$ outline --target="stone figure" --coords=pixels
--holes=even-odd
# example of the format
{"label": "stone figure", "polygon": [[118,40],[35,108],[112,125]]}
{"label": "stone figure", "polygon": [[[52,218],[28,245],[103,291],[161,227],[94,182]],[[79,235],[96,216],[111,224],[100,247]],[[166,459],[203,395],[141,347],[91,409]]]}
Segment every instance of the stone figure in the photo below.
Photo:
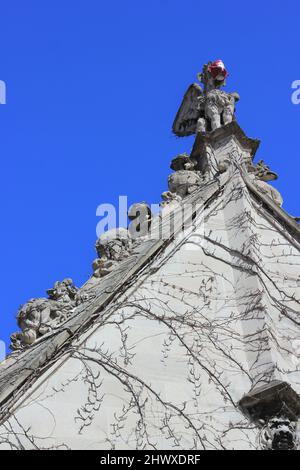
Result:
{"label": "stone figure", "polygon": [[206,132],[213,131],[222,126],[228,124],[234,120],[235,103],[240,99],[238,93],[229,93],[225,92],[220,89],[225,83],[228,73],[221,59],[204,65],[202,73],[198,74],[199,81],[204,85],[203,89],[196,83],[190,86],[185,95],[173,125],[173,132],[179,137],[191,135],[200,132]]}
{"label": "stone figure", "polygon": [[48,298],[38,298],[29,300],[26,304],[20,307],[17,316],[17,322],[21,331],[11,335],[11,349],[15,350],[20,349],[33,344],[37,339],[50,332],[67,318],[72,312],[77,303],[77,294],[78,290],[74,285],[71,279],[66,279],[61,282],[56,282],[53,288],[47,291]]}
{"label": "stone figure", "polygon": [[96,250],[99,257],[93,262],[94,277],[102,277],[112,272],[119,262],[129,256],[132,242],[130,235],[127,229],[123,228],[116,229],[113,229],[103,233],[96,243]]}
{"label": "stone figure", "polygon": [[282,206],[283,202],[283,199],[281,195],[278,190],[269,184],[268,185],[268,181],[273,181],[278,179],[277,174],[271,171],[269,167],[265,164],[263,160],[260,160],[255,166],[251,163],[247,165],[247,170],[251,179],[259,191],[264,194],[271,198],[278,206]]}
{"label": "stone figure", "polygon": [[[179,155],[174,159],[173,159],[170,167],[176,172],[169,175],[168,182],[169,192],[183,198],[190,194],[197,189],[200,185],[202,180],[201,179],[200,172],[195,171],[195,162],[188,156],[190,155],[184,153]],[[171,199],[170,194],[168,194],[168,198]],[[176,198],[172,196],[173,199]]]}
{"label": "stone figure", "polygon": [[133,204],[129,209],[128,213],[128,217],[130,221],[128,228],[131,238],[134,239],[140,238],[147,235],[149,233],[151,225],[152,215],[151,209],[147,203],[143,201],[143,202]]}
{"label": "stone figure", "polygon": [[281,417],[275,417],[269,420],[266,426],[262,430],[260,439],[262,448],[266,450],[296,450],[298,446],[298,441],[296,427],[296,423],[291,421],[285,417],[279,416]]}

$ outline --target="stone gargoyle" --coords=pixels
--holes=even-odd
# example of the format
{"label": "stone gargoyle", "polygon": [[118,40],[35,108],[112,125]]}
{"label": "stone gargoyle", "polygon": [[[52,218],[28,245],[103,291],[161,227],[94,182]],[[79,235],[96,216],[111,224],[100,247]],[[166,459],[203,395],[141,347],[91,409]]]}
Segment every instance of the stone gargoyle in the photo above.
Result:
{"label": "stone gargoyle", "polygon": [[173,124],[173,130],[174,134],[180,137],[191,135],[199,132],[203,133],[213,131],[222,126],[230,123],[235,119],[234,115],[236,102],[240,100],[238,93],[229,93],[225,92],[220,89],[225,83],[228,73],[223,62],[220,60],[204,65],[202,73],[198,74],[198,79],[204,85],[204,89],[197,83],[192,84],[187,90]]}
{"label": "stone gargoyle", "polygon": [[50,332],[70,316],[78,302],[77,294],[79,290],[74,285],[71,279],[66,279],[61,282],[56,282],[53,288],[47,291],[48,298],[36,298],[30,300],[19,309],[17,316],[17,323],[21,331],[15,333],[11,335],[11,350],[17,350],[22,349],[35,343],[37,339]]}
{"label": "stone gargoyle", "polygon": [[260,438],[261,442],[261,447],[265,450],[297,450],[299,443],[296,427],[297,427],[296,423],[287,418],[283,416],[278,416],[280,417],[275,417],[269,420],[261,432]]}
{"label": "stone gargoyle", "polygon": [[128,230],[124,228],[119,228],[110,230],[102,234],[96,243],[96,250],[99,257],[93,262],[94,277],[102,278],[112,272],[119,263],[129,256],[132,243],[132,241]]}

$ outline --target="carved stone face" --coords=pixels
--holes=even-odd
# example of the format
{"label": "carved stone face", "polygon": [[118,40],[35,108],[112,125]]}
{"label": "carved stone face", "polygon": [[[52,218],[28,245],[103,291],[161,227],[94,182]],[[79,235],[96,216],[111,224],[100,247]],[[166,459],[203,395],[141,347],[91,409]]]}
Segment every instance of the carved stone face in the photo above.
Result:
{"label": "carved stone face", "polygon": [[297,438],[295,424],[287,419],[283,418],[272,418],[264,429],[264,439],[265,447],[272,450],[294,450],[297,445]]}
{"label": "carved stone face", "polygon": [[273,439],[272,442],[272,450],[292,450],[295,446],[295,442],[296,436],[294,427],[291,425],[290,421],[281,419],[276,419],[271,423],[270,428],[271,434]]}

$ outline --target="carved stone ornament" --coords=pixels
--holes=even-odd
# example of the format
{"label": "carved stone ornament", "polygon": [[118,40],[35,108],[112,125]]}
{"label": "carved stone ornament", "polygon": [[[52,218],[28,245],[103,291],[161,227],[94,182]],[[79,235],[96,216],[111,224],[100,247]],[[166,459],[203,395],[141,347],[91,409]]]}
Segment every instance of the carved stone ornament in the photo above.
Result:
{"label": "carved stone ornament", "polygon": [[198,74],[199,81],[205,86],[203,90],[199,84],[194,84],[190,86],[185,95],[174,122],[173,127],[173,132],[180,137],[191,135],[197,133],[204,133],[213,131],[224,125],[231,123],[234,119],[235,104],[239,99],[238,93],[228,93],[219,89],[225,85],[225,79],[229,75],[222,60],[218,60],[204,65],[202,73]]}
{"label": "carved stone ornament", "polygon": [[32,345],[37,339],[50,332],[69,317],[73,311],[74,307],[78,304],[79,300],[77,296],[78,289],[74,285],[71,279],[66,279],[61,282],[56,282],[53,288],[47,291],[48,298],[38,298],[30,300],[19,309],[17,316],[17,322],[21,331],[11,335],[11,349],[16,350]]}
{"label": "carved stone ornament", "polygon": [[94,277],[103,277],[112,272],[119,263],[127,257],[129,256],[132,243],[132,241],[128,230],[124,228],[119,228],[117,229],[113,229],[102,234],[96,243],[96,249],[99,257],[93,262]]}
{"label": "carved stone ornament", "polygon": [[268,422],[263,428],[260,434],[260,447],[264,450],[297,450],[299,444],[299,440],[297,434],[297,423],[291,421],[287,418],[283,416],[279,416],[271,419]]}
{"label": "carved stone ornament", "polygon": [[300,414],[300,397],[287,382],[274,381],[266,385],[257,388],[251,391],[240,400],[239,405],[245,415],[260,427],[262,427],[259,436],[260,445],[262,449],[275,450],[294,450],[298,448],[297,424]]}
{"label": "carved stone ornament", "polygon": [[253,163],[248,163],[247,168],[250,177],[257,188],[260,192],[266,195],[272,199],[278,206],[282,206],[283,202],[283,199],[281,195],[278,190],[269,184],[268,185],[268,181],[273,181],[278,179],[277,174],[271,171],[269,167],[265,164],[263,160],[261,160],[255,165],[251,164]]}
{"label": "carved stone ornament", "polygon": [[195,171],[195,162],[186,154],[181,154],[172,160],[171,167],[176,172],[169,176],[168,181],[169,192],[183,198],[195,191],[201,185],[202,179],[200,173],[197,171]]}
{"label": "carved stone ornament", "polygon": [[128,217],[130,221],[128,228],[129,234],[132,239],[137,239],[148,235],[151,226],[152,214],[151,209],[147,203],[143,201],[143,202],[133,204],[129,209],[128,213]]}

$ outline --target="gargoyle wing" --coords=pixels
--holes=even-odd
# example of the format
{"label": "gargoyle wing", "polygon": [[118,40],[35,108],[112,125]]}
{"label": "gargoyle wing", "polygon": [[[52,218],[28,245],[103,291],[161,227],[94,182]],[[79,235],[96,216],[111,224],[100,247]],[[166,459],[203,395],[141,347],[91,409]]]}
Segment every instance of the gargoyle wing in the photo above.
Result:
{"label": "gargoyle wing", "polygon": [[197,121],[201,115],[201,101],[203,101],[203,93],[202,88],[197,84],[195,83],[190,86],[185,94],[181,105],[174,121],[172,129],[174,134],[180,137],[188,136],[194,134],[196,130]]}

